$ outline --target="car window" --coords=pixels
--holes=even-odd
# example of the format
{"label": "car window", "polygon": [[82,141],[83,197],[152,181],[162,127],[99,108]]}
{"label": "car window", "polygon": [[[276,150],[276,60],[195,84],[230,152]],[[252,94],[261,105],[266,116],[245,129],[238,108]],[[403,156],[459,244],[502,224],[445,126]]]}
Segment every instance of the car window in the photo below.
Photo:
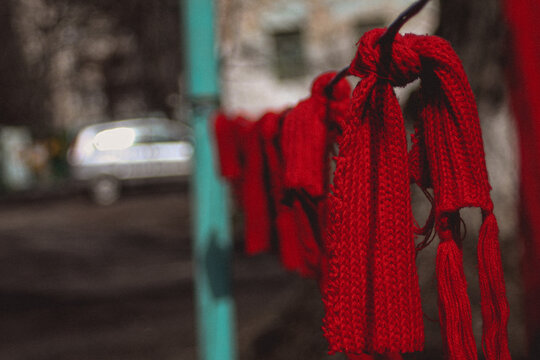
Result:
{"label": "car window", "polygon": [[169,142],[174,142],[186,140],[190,140],[189,128],[180,126],[177,126],[177,124],[155,124],[148,126],[143,126],[135,128],[136,135],[135,139],[135,143],[142,144],[152,143]]}

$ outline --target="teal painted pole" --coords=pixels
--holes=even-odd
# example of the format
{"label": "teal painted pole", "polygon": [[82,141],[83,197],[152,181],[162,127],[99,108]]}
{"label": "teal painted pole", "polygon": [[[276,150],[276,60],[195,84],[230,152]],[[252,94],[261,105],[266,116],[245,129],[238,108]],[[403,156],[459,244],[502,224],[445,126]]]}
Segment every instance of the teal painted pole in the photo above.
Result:
{"label": "teal painted pole", "polygon": [[214,38],[214,5],[212,0],[181,0],[185,35],[185,43],[187,87],[191,104],[191,118],[196,142],[193,187],[194,241],[193,246],[194,278],[199,360],[232,360],[236,359],[234,307],[231,291],[231,261],[232,245],[226,189],[216,172],[213,148],[213,140],[208,119],[218,105],[219,91],[218,62]]}

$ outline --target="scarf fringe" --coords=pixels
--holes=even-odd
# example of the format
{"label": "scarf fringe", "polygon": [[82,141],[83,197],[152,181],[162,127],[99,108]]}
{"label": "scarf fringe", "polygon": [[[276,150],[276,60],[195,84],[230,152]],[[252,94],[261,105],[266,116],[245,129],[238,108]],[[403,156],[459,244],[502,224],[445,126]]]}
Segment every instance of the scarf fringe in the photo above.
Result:
{"label": "scarf fringe", "polygon": [[482,346],[484,354],[487,360],[507,360],[511,358],[508,347],[507,325],[509,314],[509,307],[506,299],[505,292],[504,278],[498,238],[498,225],[495,217],[491,210],[483,213],[484,220],[480,230],[477,252],[478,252],[478,267],[483,323]]}
{"label": "scarf fringe", "polygon": [[436,271],[438,286],[439,308],[439,316],[444,345],[449,359],[456,360],[470,360],[477,359],[477,352],[472,329],[472,317],[471,308],[467,292],[467,285],[463,268],[463,260],[459,230],[459,216],[456,212],[441,217],[437,223],[437,230],[440,240],[436,257]]}

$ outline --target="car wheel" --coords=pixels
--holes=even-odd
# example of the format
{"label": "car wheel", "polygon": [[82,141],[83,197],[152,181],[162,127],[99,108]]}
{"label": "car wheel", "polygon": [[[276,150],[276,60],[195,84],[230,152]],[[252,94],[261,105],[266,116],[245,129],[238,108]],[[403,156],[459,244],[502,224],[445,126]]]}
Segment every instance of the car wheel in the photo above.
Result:
{"label": "car wheel", "polygon": [[92,182],[91,189],[91,193],[92,199],[95,203],[103,206],[107,206],[112,204],[118,200],[120,196],[120,183],[117,178],[106,176],[108,177],[101,177]]}

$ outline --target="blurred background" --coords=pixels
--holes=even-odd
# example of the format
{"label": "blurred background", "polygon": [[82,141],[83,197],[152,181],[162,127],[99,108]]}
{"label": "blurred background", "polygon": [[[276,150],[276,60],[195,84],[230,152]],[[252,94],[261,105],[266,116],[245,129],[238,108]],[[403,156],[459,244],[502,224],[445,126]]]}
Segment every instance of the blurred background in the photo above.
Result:
{"label": "blurred background", "polygon": [[[197,355],[193,292],[191,176],[194,150],[185,80],[186,45],[181,0],[1,0],[0,5],[0,275],[0,359],[195,359]],[[281,109],[308,95],[312,78],[324,71],[341,69],[354,57],[356,40],[367,30],[387,25],[412,2],[407,0],[216,0],[215,28],[220,67],[221,105],[226,111],[243,112],[255,118],[270,109]],[[478,102],[500,236],[511,316],[509,327],[510,347],[515,359],[534,359],[534,342],[527,343],[521,265],[524,250],[519,234],[519,167],[517,137],[506,78],[510,38],[502,1],[495,0],[431,0],[423,11],[405,25],[402,32],[439,34],[451,42],[463,63]],[[241,221],[234,215],[233,287],[236,312],[237,347],[239,359],[342,359],[326,355],[326,343],[320,329],[323,310],[316,282],[283,271],[273,253],[251,258],[243,255]],[[438,359],[441,355],[441,341],[437,321],[433,246],[419,255],[419,267],[426,319],[426,353],[413,359]],[[479,221],[471,211],[465,258],[476,334],[481,332],[474,236],[478,233]],[[410,105],[406,100],[414,85],[398,94],[407,115]],[[122,160],[112,157],[110,151],[127,149]],[[418,216],[423,216],[427,205],[417,200]]]}

